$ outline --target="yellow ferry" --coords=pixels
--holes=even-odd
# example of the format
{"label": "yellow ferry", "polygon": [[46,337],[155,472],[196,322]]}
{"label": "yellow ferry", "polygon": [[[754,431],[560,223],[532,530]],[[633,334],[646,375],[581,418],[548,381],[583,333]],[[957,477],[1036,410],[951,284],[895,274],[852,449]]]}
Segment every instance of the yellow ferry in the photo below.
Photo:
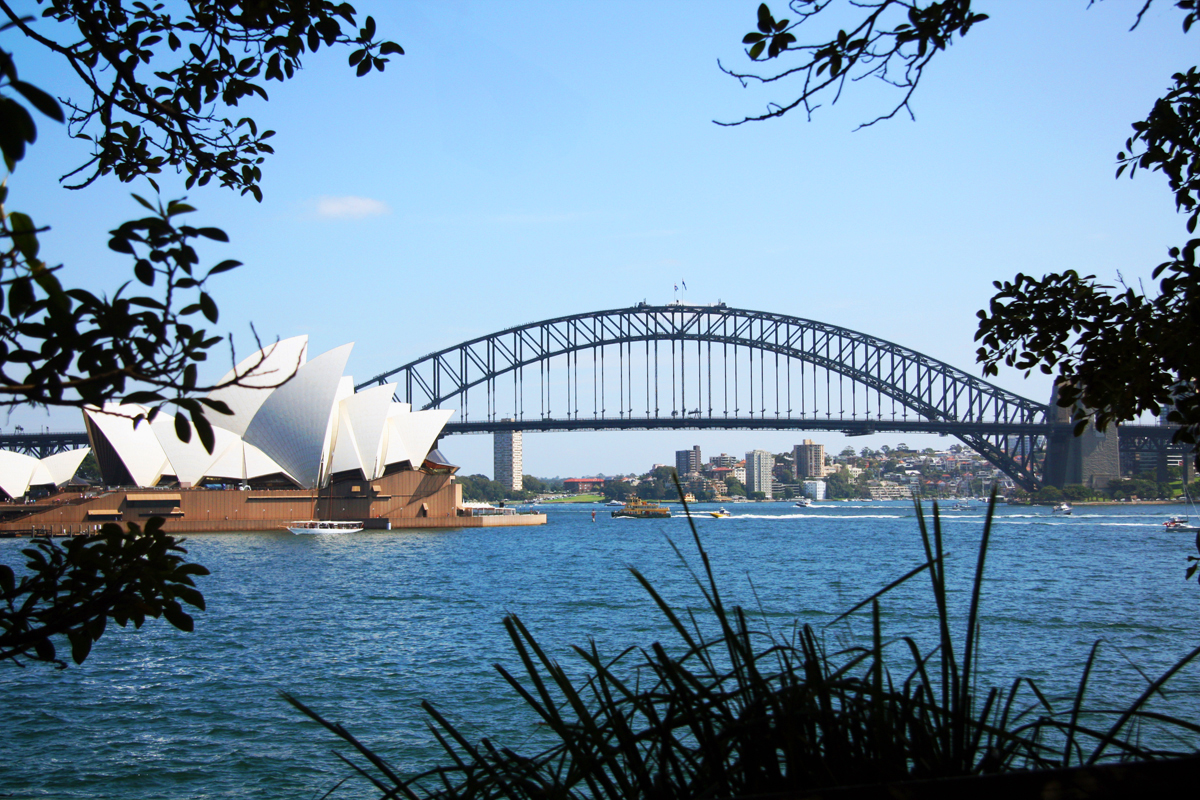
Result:
{"label": "yellow ferry", "polygon": [[671,518],[671,513],[669,509],[660,505],[631,497],[623,508],[610,512],[613,518],[624,517],[648,519],[665,518]]}

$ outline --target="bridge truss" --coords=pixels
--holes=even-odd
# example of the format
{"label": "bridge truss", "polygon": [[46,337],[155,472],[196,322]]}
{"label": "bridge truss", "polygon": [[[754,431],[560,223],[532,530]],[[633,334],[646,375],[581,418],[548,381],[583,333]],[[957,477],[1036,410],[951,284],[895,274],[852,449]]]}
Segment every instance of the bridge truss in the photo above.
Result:
{"label": "bridge truss", "polygon": [[45,431],[29,433],[20,432],[0,433],[0,450],[16,452],[38,458],[42,458],[72,449],[89,446],[89,441],[86,432],[52,432]]}
{"label": "bridge truss", "polygon": [[1048,406],[1014,394],[914,350],[849,329],[785,315],[716,306],[675,303],[657,307],[643,303],[633,307],[566,316],[522,325],[441,350],[370,379],[357,388],[394,382],[396,398],[417,408],[457,407],[458,414],[445,427],[445,433],[544,430],[691,428],[839,430],[852,435],[886,431],[930,432],[956,436],[1028,490],[1041,485]]}

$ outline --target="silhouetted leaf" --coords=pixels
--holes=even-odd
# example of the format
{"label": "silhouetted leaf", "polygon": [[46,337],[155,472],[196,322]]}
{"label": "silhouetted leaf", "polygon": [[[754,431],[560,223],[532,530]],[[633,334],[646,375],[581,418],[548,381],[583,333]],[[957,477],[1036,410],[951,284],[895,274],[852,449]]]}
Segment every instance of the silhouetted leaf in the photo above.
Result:
{"label": "silhouetted leaf", "polygon": [[215,436],[211,424],[200,408],[196,408],[190,415],[192,423],[206,452],[211,454],[215,445]]}
{"label": "silhouetted leaf", "polygon": [[68,639],[71,645],[72,657],[73,661],[77,664],[82,664],[89,654],[92,646],[92,639],[85,630],[73,630],[68,633]]}
{"label": "silhouetted leaf", "polygon": [[242,262],[234,260],[225,260],[210,269],[205,278],[234,269],[242,265]]}
{"label": "silhouetted leaf", "polygon": [[764,3],[757,8],[758,26],[759,30],[763,33],[771,33],[774,25],[774,21],[768,6]]}
{"label": "silhouetted leaf", "polygon": [[151,263],[145,259],[140,259],[135,263],[134,273],[136,278],[142,283],[148,286],[153,286],[155,278],[155,271]]}
{"label": "silhouetted leaf", "polygon": [[194,621],[192,617],[182,610],[179,604],[174,601],[167,601],[163,603],[162,612],[163,617],[174,627],[182,631],[191,632],[194,630]]}
{"label": "silhouetted leaf", "polygon": [[191,427],[187,420],[183,414],[176,414],[174,418],[174,428],[176,436],[180,442],[186,443],[190,442],[191,436]]}
{"label": "silhouetted leaf", "polygon": [[201,310],[205,317],[212,323],[216,323],[218,319],[218,312],[217,305],[207,293],[202,292],[199,298],[199,302]]}
{"label": "silhouetted leaf", "polygon": [[8,220],[13,242],[27,261],[33,261],[39,253],[40,248],[36,233],[36,228],[29,216],[20,212],[9,212]]}
{"label": "silhouetted leaf", "polygon": [[12,82],[11,86],[35,107],[39,111],[45,115],[59,122],[64,122],[65,118],[61,108],[58,103],[52,96],[30,84],[18,80]]}
{"label": "silhouetted leaf", "polygon": [[47,638],[43,638],[36,641],[34,645],[34,649],[37,656],[40,660],[47,661],[54,661],[56,654],[56,650],[52,642]]}

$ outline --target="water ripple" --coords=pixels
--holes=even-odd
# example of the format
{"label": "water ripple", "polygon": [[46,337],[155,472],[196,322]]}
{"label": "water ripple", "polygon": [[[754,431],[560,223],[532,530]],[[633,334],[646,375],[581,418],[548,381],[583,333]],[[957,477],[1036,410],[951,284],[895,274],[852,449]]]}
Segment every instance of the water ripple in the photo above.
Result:
{"label": "water ripple", "polygon": [[[659,640],[671,649],[680,643],[627,570],[635,565],[671,604],[704,613],[703,597],[667,542],[670,535],[691,555],[690,533],[683,519],[618,521],[586,509],[550,509],[550,524],[542,528],[367,533],[329,537],[296,537],[280,532],[191,536],[187,547],[214,574],[200,582],[209,606],[190,635],[151,621],[140,631],[111,627],[84,666],[59,671],[38,666],[3,668],[0,785],[10,796],[34,798],[277,798],[320,795],[347,774],[328,751],[339,748],[328,734],[278,699],[284,689],[352,729],[403,771],[419,769],[442,761],[418,705],[427,698],[472,734],[516,746],[544,735],[491,664],[522,671],[500,619],[516,613],[572,675],[583,671],[568,647],[592,641],[606,655]],[[1118,704],[1140,693],[1145,681],[1130,662],[1154,676],[1194,645],[1200,592],[1181,578],[1191,541],[1161,531],[1161,520],[1184,509],[1103,507],[1063,518],[1025,509],[999,509],[989,558],[981,627],[981,680],[1007,686],[1019,673],[1036,678],[1052,696],[1072,693],[1093,641],[1104,640],[1090,699]],[[865,617],[826,627],[836,615],[925,559],[910,506],[902,503],[842,504],[802,513],[784,504],[732,508],[733,518],[696,520],[727,603],[766,611],[755,623],[786,635],[796,620],[813,624],[829,642],[858,643],[870,632]],[[943,514],[951,608],[958,631],[964,625],[984,509]],[[889,636],[911,635],[925,648],[935,641],[928,578],[921,576],[883,598],[883,620]],[[1194,669],[1169,686],[1171,700],[1193,709],[1200,684]],[[21,541],[0,540],[0,562],[19,563]]]}

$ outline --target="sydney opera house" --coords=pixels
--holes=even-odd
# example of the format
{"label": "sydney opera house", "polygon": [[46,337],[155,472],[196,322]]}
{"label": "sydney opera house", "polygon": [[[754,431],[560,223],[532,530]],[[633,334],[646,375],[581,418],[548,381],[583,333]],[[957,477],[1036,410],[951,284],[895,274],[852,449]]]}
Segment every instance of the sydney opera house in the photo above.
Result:
{"label": "sydney opera house", "polygon": [[[352,378],[343,374],[353,345],[345,345],[308,360],[306,336],[279,341],[239,363],[208,397],[224,403],[233,414],[208,413],[216,439],[209,453],[194,434],[186,444],[177,437],[174,417],[162,412],[151,421],[133,422],[145,408],[114,405],[84,411],[86,429],[106,488],[64,493],[31,506],[7,506],[0,529],[73,533],[110,521],[142,523],[154,515],[167,519],[167,531],[276,530],[289,521],[313,519],[361,522],[368,529],[544,524],[545,515],[490,515],[464,506],[453,467],[435,447],[451,410],[416,410],[393,399],[395,386],[383,385],[355,393]],[[0,488],[11,498],[21,497],[32,486],[65,484],[87,452],[81,449],[40,460],[12,453],[0,453]]]}

